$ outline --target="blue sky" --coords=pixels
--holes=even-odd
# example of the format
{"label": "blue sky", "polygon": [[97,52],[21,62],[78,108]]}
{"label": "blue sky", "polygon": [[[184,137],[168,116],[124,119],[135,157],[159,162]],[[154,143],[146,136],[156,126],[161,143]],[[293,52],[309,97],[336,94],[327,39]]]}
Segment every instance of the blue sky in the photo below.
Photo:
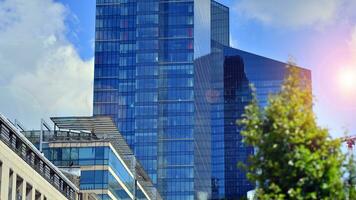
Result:
{"label": "blue sky", "polygon": [[[316,98],[316,104],[315,109],[321,124],[332,129],[334,134],[340,135],[345,130],[352,132],[356,132],[356,128],[355,123],[351,120],[355,119],[356,104],[343,99],[348,98],[353,98],[356,96],[343,93],[334,92],[330,92],[328,87],[337,87],[335,82],[326,80],[331,80],[330,75],[336,75],[337,71],[331,68],[343,68],[343,66],[338,66],[327,61],[331,59],[337,60],[349,53],[348,46],[348,42],[352,39],[351,36],[353,30],[356,25],[356,18],[351,14],[339,20],[338,12],[348,12],[340,8],[333,8],[338,6],[336,1],[317,1],[316,5],[295,6],[293,2],[282,3],[280,10],[273,10],[276,5],[262,5],[260,9],[258,6],[263,1],[256,1],[220,0],[219,2],[224,4],[230,7],[231,41],[232,45],[238,48],[282,61],[286,61],[291,57],[300,65],[313,71],[313,82],[314,94]],[[79,0],[75,1],[67,0],[61,0],[78,18],[78,22],[74,25],[75,29],[79,29],[76,33],[79,37],[72,40],[83,58],[89,58],[93,55],[92,42],[94,35],[94,8],[95,4],[94,0]],[[333,11],[313,10],[312,11],[321,13],[314,16],[309,16],[301,17],[301,15],[309,15],[308,10],[321,5],[321,3],[325,3],[325,9]],[[268,20],[264,21],[258,14],[250,16],[242,13],[247,12],[257,12],[262,11],[267,8],[265,15]],[[287,12],[282,10],[295,9],[297,10],[293,13],[279,14],[275,12]],[[290,18],[304,18],[300,20],[287,20]],[[304,1],[300,1],[299,4],[309,4]],[[279,0],[271,2],[270,4],[278,3]],[[338,95],[346,95],[337,99]],[[285,17],[286,19],[278,19],[278,17]],[[346,91],[348,94],[353,92]],[[330,12],[336,12],[331,15]],[[245,7],[242,9],[238,6]]]}
{"label": "blue sky", "polygon": [[[28,124],[38,124],[34,119],[51,115],[87,115],[91,113],[93,64],[93,54],[95,11],[95,0],[6,0],[0,2],[0,37],[4,38],[0,43],[0,66],[10,66],[0,68],[0,94],[12,94],[0,99],[0,111],[12,118],[18,118]],[[311,69],[313,74],[313,91],[316,101],[314,108],[321,125],[330,129],[334,136],[342,136],[344,129],[356,135],[356,12],[356,1],[344,0],[272,0],[268,1],[260,0],[217,0],[230,7],[231,42],[234,47],[282,61],[286,61],[291,57],[301,66]],[[20,96],[26,96],[30,103],[18,100]],[[30,119],[25,113],[34,112],[38,114]],[[81,72],[76,76],[72,75],[73,70]],[[44,27],[41,32],[32,27]],[[18,112],[12,112],[13,107]],[[25,7],[31,9],[21,9]],[[42,90],[37,89],[42,86]],[[20,69],[21,74],[17,73]]]}
{"label": "blue sky", "polygon": [[69,27],[67,36],[71,42],[75,45],[79,52],[81,57],[85,59],[88,59],[92,57],[94,52],[93,48],[95,29],[95,0],[58,0],[62,3],[69,9],[70,15],[69,20],[65,20]]}

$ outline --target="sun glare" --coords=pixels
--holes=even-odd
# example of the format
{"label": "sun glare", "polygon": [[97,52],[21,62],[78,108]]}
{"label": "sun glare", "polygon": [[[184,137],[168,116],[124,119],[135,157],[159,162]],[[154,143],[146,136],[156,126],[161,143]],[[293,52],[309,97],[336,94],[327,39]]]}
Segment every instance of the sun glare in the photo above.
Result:
{"label": "sun glare", "polygon": [[352,92],[356,91],[356,70],[349,69],[345,69],[340,72],[339,80],[340,84],[340,85],[342,89],[348,92]]}

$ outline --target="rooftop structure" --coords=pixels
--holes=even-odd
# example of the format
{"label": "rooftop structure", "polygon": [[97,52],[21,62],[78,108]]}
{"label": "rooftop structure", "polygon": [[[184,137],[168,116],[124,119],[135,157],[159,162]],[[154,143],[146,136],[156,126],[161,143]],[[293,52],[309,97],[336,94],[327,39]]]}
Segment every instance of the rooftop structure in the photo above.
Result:
{"label": "rooftop structure", "polygon": [[[96,193],[100,198],[115,199],[161,199],[159,193],[157,192],[150,179],[136,159],[131,150],[117,129],[110,117],[53,117],[54,131],[28,131],[24,133],[29,139],[39,146],[43,146],[43,152],[53,163],[69,173],[77,174],[80,189],[84,193]],[[94,175],[100,177],[93,180]],[[39,139],[43,138],[42,145]]]}

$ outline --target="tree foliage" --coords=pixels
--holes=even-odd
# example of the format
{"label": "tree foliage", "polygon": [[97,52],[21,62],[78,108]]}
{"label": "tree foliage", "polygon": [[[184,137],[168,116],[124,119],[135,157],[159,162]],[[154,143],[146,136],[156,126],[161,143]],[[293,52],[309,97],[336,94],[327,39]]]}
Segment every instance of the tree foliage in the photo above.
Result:
{"label": "tree foliage", "polygon": [[351,153],[348,156],[347,160],[345,167],[345,173],[346,175],[345,180],[346,196],[348,200],[352,200],[356,199],[356,167],[354,155],[355,154]]}
{"label": "tree foliage", "polygon": [[340,199],[344,199],[342,175],[342,169],[343,155],[340,149],[340,141],[331,139],[327,130],[319,127],[316,122],[315,116],[312,110],[312,97],[311,90],[299,70],[291,65],[288,65],[289,75],[285,81],[279,94],[270,96],[268,106],[261,110],[255,97],[254,97],[251,104],[247,106],[242,119],[239,123],[243,128],[242,134],[246,144],[251,145],[255,148],[255,154],[250,157],[249,162],[246,168],[248,172],[247,176],[253,182],[257,183],[256,195],[258,199]]}

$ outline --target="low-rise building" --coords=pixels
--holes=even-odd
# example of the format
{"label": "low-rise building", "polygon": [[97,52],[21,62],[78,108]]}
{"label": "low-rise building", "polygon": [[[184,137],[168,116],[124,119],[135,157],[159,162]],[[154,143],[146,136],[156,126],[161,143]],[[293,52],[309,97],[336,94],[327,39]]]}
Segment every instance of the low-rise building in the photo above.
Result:
{"label": "low-rise building", "polygon": [[38,147],[42,149],[43,154],[66,174],[72,177],[71,180],[79,185],[82,194],[93,193],[100,199],[109,200],[124,199],[162,199],[153,185],[150,179],[136,159],[131,150],[117,129],[110,117],[59,117],[51,118],[54,124],[54,131],[28,131],[23,133]]}
{"label": "low-rise building", "polygon": [[0,192],[1,190],[0,199],[7,200],[72,200],[76,200],[80,199],[79,190],[60,170],[47,159],[42,154],[13,124],[2,115],[0,113]]}

